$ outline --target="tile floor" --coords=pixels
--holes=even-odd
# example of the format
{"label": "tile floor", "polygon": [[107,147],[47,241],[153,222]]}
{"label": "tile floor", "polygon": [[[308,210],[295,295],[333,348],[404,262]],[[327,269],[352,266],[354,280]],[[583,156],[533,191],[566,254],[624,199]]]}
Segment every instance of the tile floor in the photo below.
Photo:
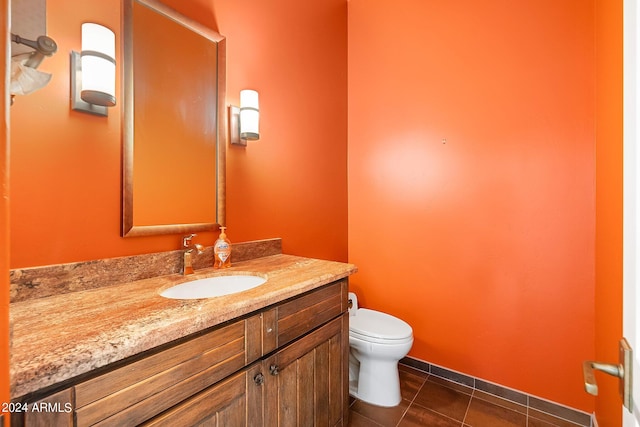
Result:
{"label": "tile floor", "polygon": [[400,369],[401,391],[403,400],[397,407],[383,408],[367,404],[359,400],[351,398],[349,427],[392,427],[430,426],[439,427],[567,427],[578,427],[574,423],[560,419],[528,407],[427,373],[401,364]]}

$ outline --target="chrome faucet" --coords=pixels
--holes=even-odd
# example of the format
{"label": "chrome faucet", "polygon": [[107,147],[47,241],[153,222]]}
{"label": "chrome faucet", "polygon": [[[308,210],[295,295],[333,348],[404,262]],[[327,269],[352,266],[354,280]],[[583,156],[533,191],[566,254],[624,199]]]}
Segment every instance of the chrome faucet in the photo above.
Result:
{"label": "chrome faucet", "polygon": [[193,274],[194,272],[192,264],[192,254],[194,249],[196,250],[196,254],[202,254],[204,250],[203,246],[199,244],[195,244],[190,241],[197,235],[195,234],[191,234],[183,237],[182,245],[183,249],[186,249],[183,254],[183,267],[182,274],[185,275]]}

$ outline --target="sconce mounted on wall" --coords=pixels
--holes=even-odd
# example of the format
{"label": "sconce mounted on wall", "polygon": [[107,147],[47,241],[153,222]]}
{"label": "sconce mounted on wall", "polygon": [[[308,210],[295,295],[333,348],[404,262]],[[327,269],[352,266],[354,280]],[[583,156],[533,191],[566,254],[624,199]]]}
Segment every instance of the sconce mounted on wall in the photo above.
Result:
{"label": "sconce mounted on wall", "polygon": [[248,140],[257,140],[260,138],[259,131],[259,99],[258,92],[254,90],[242,90],[240,93],[240,107],[234,106],[229,106],[229,115],[230,143],[236,145],[246,146]]}
{"label": "sconce mounted on wall", "polygon": [[82,53],[71,51],[71,95],[72,109],[102,116],[108,116],[107,108],[116,105],[115,90],[115,74],[116,70],[115,57],[115,34],[109,29],[96,23],[82,23]]}

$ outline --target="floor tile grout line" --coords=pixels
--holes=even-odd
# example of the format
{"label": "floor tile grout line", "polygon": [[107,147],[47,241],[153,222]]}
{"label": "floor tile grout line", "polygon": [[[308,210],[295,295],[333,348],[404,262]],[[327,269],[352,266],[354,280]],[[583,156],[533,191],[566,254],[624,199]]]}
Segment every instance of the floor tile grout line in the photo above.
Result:
{"label": "floor tile grout line", "polygon": [[[456,389],[448,386],[445,384],[439,384],[439,385],[455,392],[464,394],[470,396],[469,402],[466,410],[462,420],[459,420],[448,415],[430,408],[425,407],[417,403],[415,405],[421,408],[437,414],[446,418],[453,421],[460,422],[461,427],[463,427],[465,423],[466,416],[470,406],[471,398],[473,391],[473,387],[471,389],[471,393],[466,393]],[[439,379],[443,379],[449,382],[456,384],[462,385],[470,388],[464,384],[461,384],[446,378],[441,377],[432,373],[427,373],[427,374],[420,389],[425,385],[430,377],[434,377]],[[418,397],[418,393],[415,394],[414,400]],[[413,400],[410,406],[414,404],[414,403]]]}
{"label": "floor tile grout line", "polygon": [[[533,409],[538,413],[547,415],[557,420],[566,422],[577,427],[584,427],[582,424],[543,410],[531,407],[531,396],[526,396],[526,403],[516,402],[501,396],[479,389],[475,386],[470,386],[436,374],[415,369],[427,375],[419,377],[419,386],[413,394],[410,400],[406,399],[408,403],[407,407],[403,411],[395,425],[399,427],[402,423],[411,409],[415,410],[419,410],[423,409],[433,413],[437,414],[455,422],[460,422],[460,427],[466,427],[465,423],[470,413],[470,409],[474,399],[478,399],[506,410],[521,414],[525,416],[525,427],[531,426],[531,418],[543,419],[532,414]],[[444,383],[437,382],[438,384],[454,391],[468,395],[469,399],[462,421],[446,415],[440,412],[421,405],[417,402],[417,398],[420,393],[428,382],[436,379],[443,380]],[[500,400],[506,402],[514,403],[520,406],[524,411],[518,410],[501,404],[489,399],[485,399],[486,395],[495,397]],[[358,414],[378,426],[383,427],[377,420]],[[468,393],[452,386],[461,386],[471,391]],[[356,399],[348,406],[352,407],[360,399]],[[555,424],[552,420],[544,421]]]}
{"label": "floor tile grout line", "polygon": [[[473,387],[464,382],[453,379],[446,376],[440,375],[431,371],[432,368],[436,367],[446,372],[456,373],[456,372],[440,366],[425,362],[427,370],[421,368],[413,365],[404,363],[403,365],[416,370],[429,374],[447,381],[489,394],[509,402],[521,405],[527,407],[527,417],[529,417],[529,409],[533,409],[556,419],[569,423],[578,427],[586,427],[593,426],[593,417],[589,414],[583,411],[555,402],[517,390],[502,386],[500,384],[490,383],[506,390],[511,390],[523,395],[528,403],[524,404],[519,402],[494,393],[490,391],[477,388],[476,383],[480,380],[484,382],[489,382],[464,374],[460,375],[472,379],[474,384]],[[566,409],[577,414],[583,414],[589,416],[589,424],[586,426],[582,423],[573,419],[570,419],[562,415],[545,410],[531,407],[529,401],[534,398],[549,402],[551,405]],[[538,418],[534,416],[532,418]]]}
{"label": "floor tile grout line", "polygon": [[474,396],[475,390],[475,388],[473,388],[467,406],[465,413],[462,420],[462,425],[464,426],[467,416],[468,415],[472,400]]}
{"label": "floor tile grout line", "polygon": [[396,427],[398,427],[402,422],[402,421],[413,404],[419,393],[422,389],[426,383],[429,376],[429,374],[427,374],[427,376],[423,379],[421,384],[420,386],[409,403],[407,407],[404,411],[398,422],[397,421]]}
{"label": "floor tile grout line", "polygon": [[[482,392],[499,399],[525,407],[526,411],[525,415],[527,426],[528,426],[530,417],[537,418],[537,417],[531,415],[529,411],[533,408],[530,405],[530,396],[527,395],[525,404],[479,389],[474,386],[470,386],[464,383],[458,382],[449,378],[443,377],[432,373],[428,373],[428,378],[432,376],[450,383],[471,389],[471,394],[476,398],[493,404],[505,409],[517,412],[519,412],[513,409],[495,402],[492,402],[479,396],[475,396],[476,391]],[[539,409],[535,410],[559,420],[569,423],[578,427],[584,427],[583,425],[559,415]],[[443,383],[443,386],[453,390],[455,390],[455,388]],[[466,413],[465,418],[466,420]]]}
{"label": "floor tile grout line", "polygon": [[[375,420],[362,414],[358,413],[359,416],[369,421],[373,422],[376,426],[383,427],[385,427],[383,425],[379,423]],[[352,410],[351,408],[355,405],[356,402],[360,401],[362,401],[356,398],[355,398],[353,403],[352,403],[349,408],[350,413]],[[351,419],[351,412],[350,414],[349,419]],[[347,426],[348,427],[349,423]]]}
{"label": "floor tile grout line", "polygon": [[448,415],[438,411],[434,409],[428,408],[423,406],[418,403],[414,403],[411,405],[415,404],[415,406],[420,407],[420,408],[425,410],[439,415],[449,420],[456,422],[460,422],[462,426],[463,423],[464,425],[464,420],[461,421]]}
{"label": "floor tile grout line", "polygon": [[[528,404],[525,404],[507,399],[501,396],[495,395],[479,389],[474,388],[474,397],[479,400],[498,406],[503,409],[505,409],[528,416],[529,407]],[[487,394],[495,398],[525,408],[525,413],[521,412],[500,402],[489,400],[479,395],[475,396],[475,391]]]}
{"label": "floor tile grout line", "polygon": [[[470,396],[469,401],[466,409],[461,421],[461,427],[463,427],[465,423],[466,417],[468,413],[475,388],[463,383],[458,382],[445,377],[440,376],[436,374],[430,372],[425,380],[425,384],[429,378],[433,376],[435,378],[445,381],[449,383],[468,388],[470,391],[469,393],[459,390],[445,383],[437,383],[444,387],[455,392],[464,394]],[[449,416],[436,411],[433,411],[448,418],[452,420],[459,421]]]}

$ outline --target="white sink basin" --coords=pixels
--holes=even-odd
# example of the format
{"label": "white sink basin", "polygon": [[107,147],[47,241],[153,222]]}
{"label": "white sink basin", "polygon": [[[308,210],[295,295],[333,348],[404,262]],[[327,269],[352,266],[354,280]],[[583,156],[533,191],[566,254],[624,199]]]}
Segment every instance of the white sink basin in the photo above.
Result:
{"label": "white sink basin", "polygon": [[265,283],[266,279],[262,277],[250,275],[230,275],[226,276],[219,276],[194,280],[176,285],[161,292],[160,295],[167,298],[176,299],[189,299],[210,298],[233,294],[257,287]]}

